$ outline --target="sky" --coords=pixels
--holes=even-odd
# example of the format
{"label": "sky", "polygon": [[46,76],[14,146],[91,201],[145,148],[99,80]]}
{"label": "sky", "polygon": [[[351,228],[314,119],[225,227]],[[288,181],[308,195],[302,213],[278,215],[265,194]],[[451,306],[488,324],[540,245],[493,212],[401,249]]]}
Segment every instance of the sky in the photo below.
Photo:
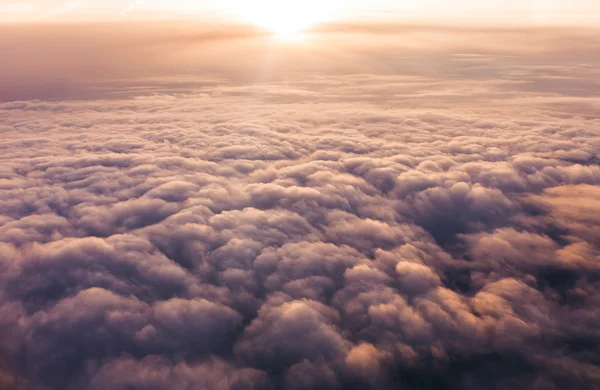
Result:
{"label": "sky", "polygon": [[[0,390],[596,390],[600,385],[600,34],[592,23],[596,2],[472,2],[355,2],[351,10],[326,1],[278,2],[219,2],[220,9],[209,10],[201,2],[49,1],[2,1],[0,31]],[[532,8],[560,16],[560,23],[531,15]]]}
{"label": "sky", "polygon": [[[332,8],[335,18],[363,18],[365,13],[374,13],[380,16],[394,14],[407,18],[447,17],[507,19],[512,20],[531,19],[540,21],[568,22],[572,23],[584,21],[596,20],[600,15],[600,4],[594,0],[579,0],[575,1],[563,0],[492,0],[483,2],[472,0],[406,0],[402,1],[380,0],[328,0],[318,2],[319,7]],[[171,18],[179,18],[185,15],[191,17],[240,19],[238,8],[243,7],[257,8],[271,7],[283,4],[288,7],[307,2],[262,0],[256,1],[226,0],[217,2],[201,0],[106,0],[100,1],[87,0],[0,0],[0,20],[6,21],[25,20],[88,19],[116,20],[124,17]]]}

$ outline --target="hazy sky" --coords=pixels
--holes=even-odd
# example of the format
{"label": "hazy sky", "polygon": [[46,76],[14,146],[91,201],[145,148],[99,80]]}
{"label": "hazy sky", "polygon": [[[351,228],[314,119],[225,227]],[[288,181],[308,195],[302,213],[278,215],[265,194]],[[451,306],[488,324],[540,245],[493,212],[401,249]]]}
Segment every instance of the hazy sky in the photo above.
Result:
{"label": "hazy sky", "polygon": [[[491,0],[484,2],[472,0],[353,0],[345,1],[331,0],[318,3],[335,10],[333,17],[359,16],[371,11],[398,14],[407,17],[435,16],[490,17],[498,18],[517,17],[549,18],[554,20],[595,19],[600,15],[600,2],[593,0],[531,0],[527,1],[515,0]],[[217,2],[205,0],[105,0],[101,1],[91,0],[0,0],[0,20],[4,21],[76,18],[109,19],[138,16],[157,16],[166,18],[184,14],[191,15],[199,14],[208,15],[235,15],[240,6],[248,8],[260,3],[264,7],[273,4],[280,6],[286,2],[264,0],[251,2],[238,0],[225,0]],[[286,0],[291,4],[297,2]]]}

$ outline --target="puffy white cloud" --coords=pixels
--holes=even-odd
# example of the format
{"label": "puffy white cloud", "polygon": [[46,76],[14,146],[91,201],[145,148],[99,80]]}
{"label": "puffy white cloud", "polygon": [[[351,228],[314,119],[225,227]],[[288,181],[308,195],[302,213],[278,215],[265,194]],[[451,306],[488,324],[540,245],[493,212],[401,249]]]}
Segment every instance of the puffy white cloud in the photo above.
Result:
{"label": "puffy white cloud", "polygon": [[[75,87],[71,101],[59,90],[50,95],[63,99],[15,101],[0,103],[0,320],[0,383],[27,389],[212,389],[233,390],[483,388],[592,388],[597,381],[600,332],[600,251],[598,99],[594,67],[580,65],[594,60],[593,53],[551,41],[556,32],[536,33],[550,53],[541,65],[539,53],[495,41],[486,46],[474,40],[479,57],[465,57],[466,47],[450,45],[447,52],[405,49],[419,60],[408,58],[393,72],[397,51],[372,46],[366,54],[345,41],[343,48],[355,58],[372,60],[371,65],[343,62],[327,51],[320,72],[308,72],[302,49],[291,60],[274,59],[274,75],[286,64],[298,72],[284,82],[276,76],[252,87],[247,78],[261,49],[253,48],[248,69],[238,64],[224,65],[227,81],[218,77],[183,86],[189,79],[152,57],[148,59],[149,80],[136,78],[129,68],[113,65],[111,77],[130,77],[132,85],[111,79],[100,92]],[[17,77],[23,97],[48,97]],[[78,74],[92,90],[102,83],[82,68]],[[208,73],[215,58],[189,63]],[[32,64],[29,70],[48,82],[48,75]],[[508,32],[484,30],[495,39]],[[427,65],[438,64],[440,73],[430,71]],[[379,34],[386,41],[398,31]],[[571,82],[543,84],[545,79]],[[61,68],[50,62],[48,72]],[[511,31],[525,40],[524,31]],[[14,95],[0,92],[5,101]]]}

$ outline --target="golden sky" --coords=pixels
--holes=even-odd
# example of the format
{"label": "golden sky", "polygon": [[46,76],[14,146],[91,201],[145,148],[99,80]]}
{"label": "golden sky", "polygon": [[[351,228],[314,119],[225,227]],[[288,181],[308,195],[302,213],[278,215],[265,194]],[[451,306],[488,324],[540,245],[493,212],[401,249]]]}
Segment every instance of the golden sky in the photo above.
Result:
{"label": "golden sky", "polygon": [[349,0],[345,1],[337,0],[322,1],[260,0],[251,1],[233,0],[223,0],[218,2],[202,0],[22,0],[0,0],[0,21],[74,19],[112,19],[140,17],[167,18],[180,17],[185,15],[195,17],[199,15],[248,19],[249,14],[256,20],[256,14],[272,13],[280,9],[292,10],[296,13],[309,12],[321,18],[338,18],[364,16],[372,13],[408,17],[448,17],[501,18],[505,19],[518,18],[528,18],[564,21],[597,20],[600,14],[600,2],[593,0],[533,0],[529,1],[513,0],[490,0],[485,2],[472,0]]}

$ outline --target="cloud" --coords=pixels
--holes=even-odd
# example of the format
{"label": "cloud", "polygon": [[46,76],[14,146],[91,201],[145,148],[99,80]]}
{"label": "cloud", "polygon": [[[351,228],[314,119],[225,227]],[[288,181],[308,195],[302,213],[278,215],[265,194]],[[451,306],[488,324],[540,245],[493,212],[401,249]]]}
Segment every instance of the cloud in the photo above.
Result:
{"label": "cloud", "polygon": [[[187,389],[260,390],[341,389],[593,389],[599,383],[600,297],[600,238],[597,93],[594,54],[556,43],[553,29],[542,34],[548,53],[524,52],[519,41],[513,48],[498,39],[466,56],[461,43],[443,50],[405,49],[416,58],[401,60],[388,49],[344,43],[347,64],[329,51],[318,73],[297,64],[288,68],[290,76],[249,82],[254,66],[235,65],[184,88],[187,78],[180,61],[163,68],[149,56],[148,79],[136,78],[127,65],[115,67],[105,90],[90,95],[81,91],[100,82],[83,67],[77,73],[87,88],[75,90],[71,100],[33,88],[13,91],[0,104],[0,255],[0,385],[23,389]],[[238,45],[259,58],[263,48],[251,37],[243,46],[237,39],[226,40],[224,52]],[[273,73],[281,75],[283,65],[305,60],[303,51],[273,64]],[[52,81],[46,70],[35,64],[23,72]],[[196,63],[204,75],[214,65],[211,58]],[[564,83],[544,84],[541,79],[560,76]],[[111,39],[96,34],[95,48]],[[494,38],[508,31],[485,32]],[[15,93],[28,99],[14,102]]]}

